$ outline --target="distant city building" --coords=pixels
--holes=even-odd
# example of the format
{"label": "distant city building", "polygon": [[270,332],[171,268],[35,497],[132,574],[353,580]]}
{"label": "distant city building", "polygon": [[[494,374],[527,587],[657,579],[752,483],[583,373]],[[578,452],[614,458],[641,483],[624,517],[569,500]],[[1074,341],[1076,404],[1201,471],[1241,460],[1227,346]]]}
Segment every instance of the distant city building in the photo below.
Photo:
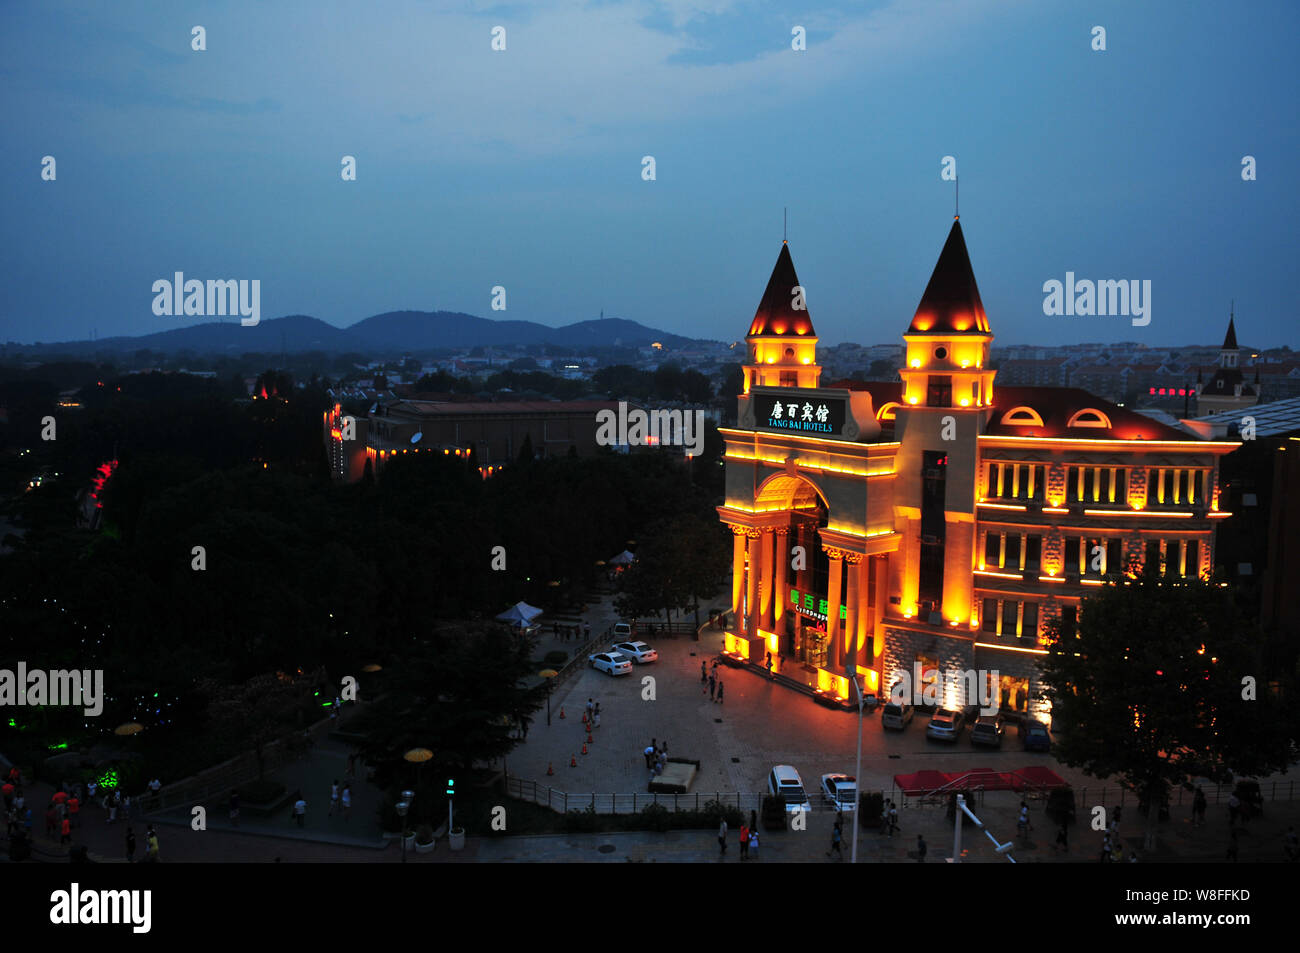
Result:
{"label": "distant city building", "polygon": [[1212,414],[1218,412],[1239,410],[1256,404],[1259,400],[1258,388],[1259,384],[1258,373],[1254,384],[1246,382],[1239,364],[1240,351],[1235,334],[1234,316],[1230,316],[1230,320],[1220,354],[1219,364],[1213,376],[1205,382],[1198,395],[1198,409],[1201,414]]}

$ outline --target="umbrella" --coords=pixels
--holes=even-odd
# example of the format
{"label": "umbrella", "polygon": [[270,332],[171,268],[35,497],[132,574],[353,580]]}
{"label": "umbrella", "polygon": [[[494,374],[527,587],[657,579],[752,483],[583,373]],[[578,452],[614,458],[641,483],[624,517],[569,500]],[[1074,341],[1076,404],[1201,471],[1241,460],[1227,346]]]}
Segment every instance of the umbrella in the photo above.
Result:
{"label": "umbrella", "polygon": [[366,673],[374,673],[382,670],[382,666],[372,663],[362,667],[362,671]]}
{"label": "umbrella", "polygon": [[636,559],[635,555],[625,549],[623,552],[611,558],[608,562],[613,565],[627,565],[631,563]]}
{"label": "umbrella", "polygon": [[1,789],[0,787],[0,791],[6,796],[10,795],[14,793],[15,789],[14,785],[10,783],[5,783]]}
{"label": "umbrella", "polygon": [[56,803],[61,803],[67,800],[68,796],[65,792],[60,791],[54,794],[52,800]]}
{"label": "umbrella", "polygon": [[426,748],[414,748],[404,754],[404,759],[412,763],[421,763],[426,762],[433,758],[433,752]]}
{"label": "umbrella", "polygon": [[117,726],[114,730],[115,734],[121,736],[128,736],[138,733],[143,730],[143,726],[137,722],[130,722]]}

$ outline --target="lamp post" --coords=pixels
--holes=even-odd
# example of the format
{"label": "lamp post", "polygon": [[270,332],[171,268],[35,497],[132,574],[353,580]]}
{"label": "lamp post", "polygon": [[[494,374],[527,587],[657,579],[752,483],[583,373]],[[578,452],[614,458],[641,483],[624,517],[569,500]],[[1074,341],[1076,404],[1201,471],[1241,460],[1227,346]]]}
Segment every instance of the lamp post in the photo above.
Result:
{"label": "lamp post", "polygon": [[[402,863],[406,863],[406,819],[410,806],[408,800],[401,800],[396,803],[395,808],[400,820],[401,831],[400,836],[402,847]],[[410,795],[413,797],[413,792],[407,791],[403,791],[403,796]]]}
{"label": "lamp post", "polygon": [[548,685],[547,696],[547,725],[551,726],[551,695],[553,691],[554,680],[558,675],[558,671],[548,668],[539,672],[539,675],[547,680]]}
{"label": "lamp post", "polygon": [[850,677],[857,694],[859,717],[857,737],[857,751],[854,780],[855,790],[854,831],[851,848],[851,863],[857,863],[858,834],[861,823],[859,813],[861,809],[861,764],[864,700],[857,672],[853,671]]}

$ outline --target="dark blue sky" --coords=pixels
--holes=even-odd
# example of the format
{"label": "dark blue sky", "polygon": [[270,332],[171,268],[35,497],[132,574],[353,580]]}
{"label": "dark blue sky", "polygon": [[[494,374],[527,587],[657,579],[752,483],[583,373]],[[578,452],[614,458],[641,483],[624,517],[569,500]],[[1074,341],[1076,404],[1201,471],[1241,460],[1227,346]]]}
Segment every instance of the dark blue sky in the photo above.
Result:
{"label": "dark blue sky", "polygon": [[[152,281],[172,277],[260,279],[262,319],[305,312],[342,327],[386,309],[452,310],[559,325],[607,313],[686,335],[735,341],[745,333],[780,247],[782,206],[790,206],[790,248],[822,341],[900,342],[952,222],[953,185],[940,179],[942,156],[954,155],[961,180],[961,220],[988,317],[999,343],[1131,341],[1152,345],[1221,341],[1231,298],[1243,346],[1297,345],[1297,56],[1300,4],[1281,2],[900,2],[820,6],[702,0],[554,3],[11,3],[0,6],[0,253],[5,258],[0,339],[26,342],[147,333],[207,319],[154,316]],[[1151,280],[1152,322],[1139,328],[1123,317],[1044,317],[1042,283],[1070,271],[1080,278]],[[492,286],[507,288],[507,312],[489,310]],[[357,181],[340,180],[343,155],[357,157]],[[641,156],[656,157],[657,181],[641,180]],[[42,156],[56,157],[57,181],[41,181]],[[807,28],[807,51],[790,50],[793,26]],[[206,27],[206,52],[190,50],[193,25]],[[1241,158],[1256,157],[1258,181],[1242,181]],[[506,27],[506,52],[489,49],[494,25]],[[1091,50],[1092,26],[1106,27],[1106,52]]]}

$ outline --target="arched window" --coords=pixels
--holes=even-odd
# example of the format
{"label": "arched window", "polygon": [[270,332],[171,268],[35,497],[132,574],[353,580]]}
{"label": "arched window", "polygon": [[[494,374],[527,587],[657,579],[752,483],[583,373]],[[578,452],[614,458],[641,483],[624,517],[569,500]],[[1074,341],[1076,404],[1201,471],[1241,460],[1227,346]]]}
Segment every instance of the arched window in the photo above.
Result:
{"label": "arched window", "polygon": [[891,420],[895,419],[895,413],[900,404],[897,402],[885,402],[877,412],[876,416],[878,420]]}
{"label": "arched window", "polygon": [[1075,413],[1067,422],[1067,426],[1072,428],[1079,427],[1110,429],[1112,425],[1108,417],[1101,411],[1091,408],[1085,408]]}
{"label": "arched window", "polygon": [[1018,406],[1004,414],[1001,421],[1003,425],[1026,426],[1043,426],[1043,421],[1041,417],[1033,408],[1026,406]]}

